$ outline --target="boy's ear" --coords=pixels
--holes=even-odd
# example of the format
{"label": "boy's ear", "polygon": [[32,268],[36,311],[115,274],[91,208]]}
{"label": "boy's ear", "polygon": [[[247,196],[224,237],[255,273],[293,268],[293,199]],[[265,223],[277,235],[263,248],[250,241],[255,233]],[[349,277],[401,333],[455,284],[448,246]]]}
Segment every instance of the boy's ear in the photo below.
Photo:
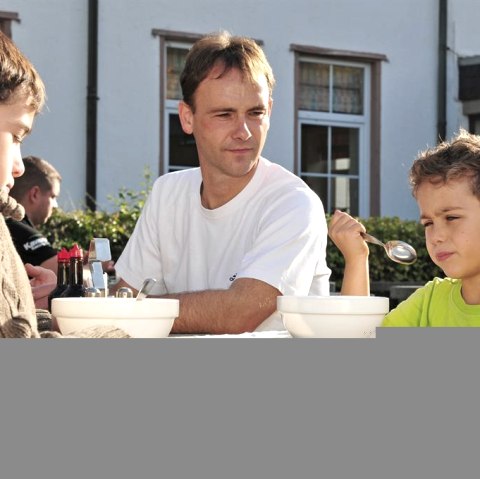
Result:
{"label": "boy's ear", "polygon": [[178,107],[179,117],[183,131],[187,134],[193,134],[193,124],[194,120],[193,117],[193,113],[191,107],[184,102],[180,100]]}

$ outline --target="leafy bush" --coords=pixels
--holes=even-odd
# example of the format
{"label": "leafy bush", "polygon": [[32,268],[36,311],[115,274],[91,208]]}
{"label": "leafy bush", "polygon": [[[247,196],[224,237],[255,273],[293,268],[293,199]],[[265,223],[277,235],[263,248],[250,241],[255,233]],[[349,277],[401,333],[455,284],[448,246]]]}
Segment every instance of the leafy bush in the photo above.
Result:
{"label": "leafy bush", "polygon": [[[124,188],[120,189],[117,195],[108,197],[115,207],[112,213],[102,210],[79,210],[68,212],[57,209],[43,228],[43,232],[57,250],[64,246],[70,248],[76,241],[83,249],[88,249],[91,239],[95,237],[109,238],[113,261],[117,260],[131,235],[152,186],[152,176],[148,167],[144,173],[144,180],[141,190],[137,192]],[[417,222],[402,220],[397,217],[358,218],[365,226],[368,232],[383,241],[398,239],[408,242],[416,249],[419,261],[409,266],[399,264],[389,260],[381,246],[371,245],[369,260],[371,281],[413,282],[424,283],[436,276],[443,276],[441,270],[431,261],[425,248],[423,227]],[[337,290],[341,288],[344,266],[343,256],[332,242],[328,239],[327,256],[327,263],[332,270],[331,280],[335,281]]]}
{"label": "leafy bush", "polygon": [[136,192],[126,188],[121,188],[116,196],[109,196],[109,200],[114,204],[114,211],[110,213],[103,210],[92,211],[88,209],[66,212],[60,209],[56,209],[47,224],[43,226],[43,232],[50,241],[54,248],[59,249],[64,246],[70,248],[74,243],[78,243],[84,250],[88,250],[91,239],[95,237],[109,239],[113,261],[118,259],[132,233],[152,186],[152,176],[150,171],[147,167],[144,172],[144,180],[141,191]]}

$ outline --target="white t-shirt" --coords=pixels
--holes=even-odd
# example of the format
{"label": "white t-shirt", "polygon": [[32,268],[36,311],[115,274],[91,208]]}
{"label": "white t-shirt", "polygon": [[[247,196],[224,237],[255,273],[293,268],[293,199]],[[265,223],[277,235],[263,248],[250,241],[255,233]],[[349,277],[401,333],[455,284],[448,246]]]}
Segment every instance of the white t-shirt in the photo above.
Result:
{"label": "white t-shirt", "polygon": [[[139,289],[146,277],[157,278],[157,289],[151,294],[161,294],[219,289],[227,289],[236,278],[251,278],[261,280],[275,287],[284,295],[329,295],[329,282],[330,270],[326,264],[327,227],[324,210],[320,199],[302,180],[279,165],[261,158],[254,176],[245,188],[228,203],[214,210],[205,209],[200,202],[201,173],[199,168],[184,170],[163,175],[156,180],[132,235],[116,265],[117,274],[134,288]],[[273,314],[257,330],[284,329],[279,314]]]}

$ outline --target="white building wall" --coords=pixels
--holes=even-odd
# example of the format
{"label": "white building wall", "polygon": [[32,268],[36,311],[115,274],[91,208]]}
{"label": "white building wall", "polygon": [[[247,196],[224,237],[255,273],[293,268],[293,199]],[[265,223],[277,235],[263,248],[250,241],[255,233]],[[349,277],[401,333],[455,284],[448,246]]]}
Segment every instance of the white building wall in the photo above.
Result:
{"label": "white building wall", "polygon": [[22,145],[23,156],[30,154],[44,157],[58,168],[63,178],[60,204],[70,209],[84,203],[86,175],[85,169],[86,105],[87,37],[87,0],[10,0],[2,1],[1,10],[18,12],[21,23],[12,22],[12,35],[15,42],[35,65],[45,83],[47,91],[47,106],[41,115],[37,116],[32,134]]}
{"label": "white building wall", "polygon": [[478,34],[478,27],[480,23],[480,2],[477,0],[449,0],[449,22],[447,43],[449,51],[448,56],[447,117],[447,138],[458,132],[461,127],[468,129],[468,117],[464,116],[462,104],[458,99],[458,90],[459,86],[458,75],[458,59],[462,57],[480,56],[480,34]]}
{"label": "white building wall", "polygon": [[[159,40],[151,34],[153,28],[201,34],[221,29],[262,40],[277,79],[271,128],[264,155],[292,170],[294,154],[294,57],[289,48],[291,43],[336,49],[383,54],[389,59],[382,64],[381,128],[381,215],[417,218],[416,204],[411,197],[407,181],[408,169],[418,151],[435,143],[437,118],[438,0],[267,0],[244,0],[238,4],[217,0],[100,0],[99,27],[98,152],[98,201],[101,206],[108,207],[107,195],[116,193],[121,186],[138,189],[142,183],[144,166],[149,166],[155,174],[159,169]],[[48,86],[48,111],[38,118],[36,130],[25,143],[24,154],[40,154],[56,165],[64,176],[61,204],[66,207],[83,204],[85,187],[85,136],[87,68],[87,0],[3,0],[1,9],[20,13],[21,23],[13,25],[13,38],[36,65]],[[478,0],[449,0],[449,45],[463,55],[480,55],[480,36],[476,35],[476,27],[480,22]],[[456,100],[457,63],[449,61],[448,134],[466,121]]]}

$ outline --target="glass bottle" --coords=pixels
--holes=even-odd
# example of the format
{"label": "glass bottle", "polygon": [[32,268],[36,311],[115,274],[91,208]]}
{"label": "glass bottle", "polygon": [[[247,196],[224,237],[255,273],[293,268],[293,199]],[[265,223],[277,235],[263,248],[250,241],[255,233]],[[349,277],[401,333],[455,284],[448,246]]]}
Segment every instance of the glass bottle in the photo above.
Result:
{"label": "glass bottle", "polygon": [[61,295],[61,297],[81,297],[85,296],[85,287],[83,283],[83,250],[75,243],[69,252],[70,257],[69,276],[69,282],[68,286],[65,290]]}
{"label": "glass bottle", "polygon": [[57,284],[56,288],[52,291],[48,297],[48,309],[51,313],[51,303],[53,299],[59,297],[65,291],[68,286],[69,282],[69,272],[70,254],[66,248],[62,248],[57,254]]}

